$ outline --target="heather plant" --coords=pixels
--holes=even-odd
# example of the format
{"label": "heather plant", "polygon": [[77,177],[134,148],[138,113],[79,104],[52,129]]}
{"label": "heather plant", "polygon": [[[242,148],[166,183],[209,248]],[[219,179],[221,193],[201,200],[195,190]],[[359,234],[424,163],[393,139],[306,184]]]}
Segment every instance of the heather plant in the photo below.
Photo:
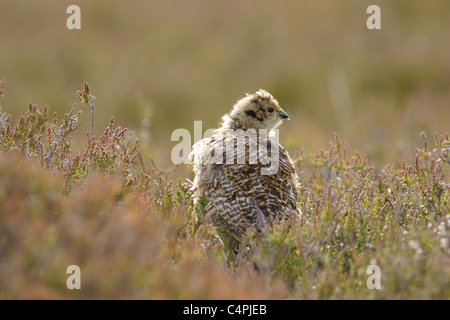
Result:
{"label": "heather plant", "polygon": [[11,116],[5,113],[0,114],[0,140],[3,151],[19,151],[29,158],[37,158],[45,169],[62,174],[65,178],[66,189],[70,190],[73,184],[77,184],[91,172],[101,172],[107,176],[118,172],[122,175],[126,185],[136,182],[137,178],[134,174],[134,163],[138,154],[137,147],[139,140],[133,138],[131,134],[127,136],[127,128],[115,127],[114,122],[114,117],[110,118],[109,124],[101,135],[97,139],[94,134],[94,117],[95,111],[94,98],[90,93],[89,85],[85,82],[83,91],[77,91],[76,95],[82,104],[89,108],[91,112],[91,130],[87,132],[86,147],[81,151],[74,151],[72,147],[73,141],[71,134],[81,126],[79,119],[82,114],[82,110],[75,112],[77,105],[74,104],[70,112],[65,114],[62,119],[58,119],[56,111],[50,121],[48,114],[49,110],[47,106],[39,107],[30,101],[26,112],[20,116],[16,123],[12,123]]}
{"label": "heather plant", "polygon": [[[449,293],[450,231],[449,184],[445,182],[445,174],[448,170],[448,162],[444,158],[449,141],[447,133],[442,137],[435,136],[435,147],[430,152],[425,141],[423,149],[417,149],[415,164],[408,166],[404,162],[400,168],[388,164],[377,176],[373,167],[368,166],[366,158],[357,153],[351,158],[347,157],[343,142],[336,133],[328,152],[321,150],[311,156],[312,172],[302,175],[304,179],[300,199],[303,214],[300,222],[293,219],[274,225],[272,230],[257,244],[258,252],[253,256],[254,261],[274,277],[286,280],[293,293],[302,292],[305,296],[317,298],[357,298],[366,297],[405,298],[446,298]],[[383,269],[384,287],[381,291],[369,291],[365,283],[367,267],[374,264]]]}
{"label": "heather plant", "polygon": [[[95,103],[87,82],[76,96],[90,114],[90,125],[82,150],[75,150],[74,132],[81,129],[82,111],[75,106],[60,119],[55,113],[50,117],[48,107],[39,107],[30,102],[25,113],[15,121],[6,112],[0,115],[0,298],[153,298],[172,299],[291,298],[314,299],[447,299],[450,295],[450,271],[449,136],[434,134],[432,143],[422,132],[423,146],[416,149],[415,158],[376,168],[365,155],[347,150],[346,141],[334,133],[328,150],[320,150],[308,156],[301,150],[295,155],[295,163],[301,182],[299,204],[302,215],[273,223],[259,236],[249,229],[238,263],[229,264],[227,250],[220,241],[204,207],[193,205],[191,183],[179,177],[172,180],[168,171],[161,170],[141,156],[139,141],[127,130],[116,125],[113,117],[98,139],[94,131]],[[73,264],[79,265],[82,273],[81,290],[69,290],[66,286],[66,267]],[[368,267],[374,265],[381,269],[381,289],[368,289]],[[0,95],[4,94],[5,82],[1,83]]]}

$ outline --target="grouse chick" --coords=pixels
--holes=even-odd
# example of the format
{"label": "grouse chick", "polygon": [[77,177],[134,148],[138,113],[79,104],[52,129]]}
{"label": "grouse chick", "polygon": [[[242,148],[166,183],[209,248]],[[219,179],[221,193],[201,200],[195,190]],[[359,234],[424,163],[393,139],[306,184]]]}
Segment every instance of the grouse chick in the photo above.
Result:
{"label": "grouse chick", "polygon": [[297,202],[298,194],[298,178],[293,163],[286,150],[278,143],[277,128],[281,123],[283,119],[289,119],[288,115],[280,106],[270,93],[264,90],[260,90],[255,93],[249,94],[236,103],[230,113],[223,116],[220,128],[213,133],[212,137],[203,139],[194,145],[190,157],[195,175],[195,179],[193,183],[194,199],[196,203],[202,198],[207,201],[206,210],[216,227],[220,237],[227,248],[236,253],[239,248],[240,240],[250,226],[255,226],[257,230],[265,229],[266,224],[276,218],[281,219],[290,215],[299,213]]}

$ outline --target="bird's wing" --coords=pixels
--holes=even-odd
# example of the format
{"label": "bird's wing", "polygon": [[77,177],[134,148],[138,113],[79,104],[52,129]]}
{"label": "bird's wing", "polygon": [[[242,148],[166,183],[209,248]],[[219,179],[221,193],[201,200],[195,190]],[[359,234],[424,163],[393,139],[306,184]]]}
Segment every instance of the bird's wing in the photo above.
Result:
{"label": "bird's wing", "polygon": [[[244,230],[253,223],[262,228],[266,217],[283,213],[288,208],[295,210],[297,197],[295,185],[292,181],[295,174],[294,166],[285,149],[278,144],[277,154],[265,153],[273,161],[278,161],[278,171],[271,175],[261,175],[261,169],[271,165],[260,154],[255,164],[250,161],[251,156],[249,153],[257,142],[248,139],[245,144],[245,149],[237,150],[233,163],[226,164],[225,150],[222,148],[223,164],[206,165],[202,173],[201,180],[205,183],[204,188],[209,193],[206,197],[209,202],[209,206],[214,215],[220,215],[220,220],[225,223],[227,227],[232,226],[242,225]],[[230,141],[226,140],[234,138],[227,137],[222,139],[212,139],[209,143],[209,148],[213,148],[216,152],[220,149],[220,145]],[[245,163],[238,162],[241,152],[245,152]]]}
{"label": "bird's wing", "polygon": [[208,205],[207,209],[210,213],[215,221],[224,227],[230,229],[235,229],[240,233],[244,231],[251,225],[255,225],[258,227],[263,227],[265,222],[265,218],[261,208],[265,207],[267,200],[267,194],[257,176],[251,169],[247,171],[248,168],[239,168],[241,165],[229,165],[215,165],[210,168],[209,173],[209,179],[201,179],[204,183],[205,196],[208,201]]}
{"label": "bird's wing", "polygon": [[298,177],[296,173],[294,164],[291,159],[286,149],[284,149],[280,144],[278,155],[278,171],[272,175],[261,176],[263,183],[268,191],[268,212],[277,215],[287,213],[291,210],[297,211],[298,191],[299,186],[298,183]]}

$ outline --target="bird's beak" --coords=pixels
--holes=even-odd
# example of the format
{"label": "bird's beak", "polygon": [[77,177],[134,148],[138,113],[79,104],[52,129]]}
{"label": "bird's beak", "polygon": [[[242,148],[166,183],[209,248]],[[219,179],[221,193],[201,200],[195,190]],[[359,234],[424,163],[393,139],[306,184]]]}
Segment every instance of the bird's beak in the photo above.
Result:
{"label": "bird's beak", "polygon": [[284,119],[288,119],[289,120],[290,119],[289,115],[285,112],[283,112],[279,114],[279,117]]}

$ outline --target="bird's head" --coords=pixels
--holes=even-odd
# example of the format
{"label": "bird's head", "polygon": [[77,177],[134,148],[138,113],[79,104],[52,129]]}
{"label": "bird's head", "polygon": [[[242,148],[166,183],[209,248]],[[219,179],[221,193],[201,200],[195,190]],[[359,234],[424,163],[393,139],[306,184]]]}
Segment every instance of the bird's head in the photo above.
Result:
{"label": "bird's head", "polygon": [[247,94],[247,96],[238,101],[234,106],[231,112],[222,118],[222,129],[241,129],[245,130],[250,129],[264,129],[271,130],[277,127],[281,124],[283,119],[289,119],[289,115],[280,107],[276,99],[267,91],[261,89],[253,94]]}

